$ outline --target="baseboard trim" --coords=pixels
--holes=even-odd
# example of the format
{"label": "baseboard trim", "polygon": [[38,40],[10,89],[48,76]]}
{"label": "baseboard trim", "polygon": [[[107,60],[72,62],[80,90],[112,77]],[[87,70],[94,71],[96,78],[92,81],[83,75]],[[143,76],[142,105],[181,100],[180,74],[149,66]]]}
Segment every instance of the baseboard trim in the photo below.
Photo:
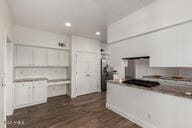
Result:
{"label": "baseboard trim", "polygon": [[157,127],[153,126],[150,124],[142,120],[141,120],[130,114],[122,111],[113,106],[109,104],[106,104],[106,108],[107,108],[112,111],[118,114],[131,121],[135,123],[143,128],[155,128]]}

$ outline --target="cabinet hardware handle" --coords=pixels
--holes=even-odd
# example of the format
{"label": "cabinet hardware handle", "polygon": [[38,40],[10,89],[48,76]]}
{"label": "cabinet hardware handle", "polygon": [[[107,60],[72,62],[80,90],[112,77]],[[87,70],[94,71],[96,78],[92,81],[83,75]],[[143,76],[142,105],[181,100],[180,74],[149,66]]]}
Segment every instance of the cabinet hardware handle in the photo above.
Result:
{"label": "cabinet hardware handle", "polygon": [[7,84],[2,84],[2,87],[5,87],[6,85]]}

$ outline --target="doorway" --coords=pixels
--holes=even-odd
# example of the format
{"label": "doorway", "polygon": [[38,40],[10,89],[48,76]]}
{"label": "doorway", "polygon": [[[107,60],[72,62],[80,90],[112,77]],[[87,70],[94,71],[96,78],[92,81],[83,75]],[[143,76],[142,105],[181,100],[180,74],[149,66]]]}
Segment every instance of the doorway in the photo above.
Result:
{"label": "doorway", "polygon": [[77,52],[76,61],[77,62],[76,69],[76,86],[77,96],[93,93],[98,91],[98,60],[97,55],[96,53],[82,52]]}

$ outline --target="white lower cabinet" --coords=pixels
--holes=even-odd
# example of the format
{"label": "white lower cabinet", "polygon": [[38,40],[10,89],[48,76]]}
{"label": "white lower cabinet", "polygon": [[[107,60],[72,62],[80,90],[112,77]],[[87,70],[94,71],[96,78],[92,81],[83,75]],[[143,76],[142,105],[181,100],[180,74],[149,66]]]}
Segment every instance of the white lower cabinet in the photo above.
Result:
{"label": "white lower cabinet", "polygon": [[19,108],[23,106],[28,106],[31,102],[31,94],[32,82],[27,82],[23,83],[16,83],[15,90],[15,99],[16,97],[15,102],[16,109],[17,108]]}
{"label": "white lower cabinet", "polygon": [[40,103],[48,101],[47,100],[47,82],[45,81],[36,81],[38,82],[34,82],[33,84],[33,88],[32,92],[33,90],[32,95],[33,93],[32,97],[33,95],[32,99],[32,102],[35,103]]}
{"label": "white lower cabinet", "polygon": [[47,102],[47,82],[45,81],[36,81],[34,82],[24,82],[16,83],[15,86],[15,98],[16,96],[15,103],[15,108],[20,108],[33,105]]}

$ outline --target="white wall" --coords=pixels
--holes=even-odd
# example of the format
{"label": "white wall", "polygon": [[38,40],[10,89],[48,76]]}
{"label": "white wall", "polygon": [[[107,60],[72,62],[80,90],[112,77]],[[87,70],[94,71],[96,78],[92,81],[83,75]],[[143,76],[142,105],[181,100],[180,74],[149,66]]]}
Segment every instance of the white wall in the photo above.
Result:
{"label": "white wall", "polygon": [[0,18],[1,16],[0,21],[0,29],[1,29],[6,32],[9,39],[12,40],[13,40],[13,28],[12,17],[10,13],[9,6],[8,8],[7,0],[0,0]]}
{"label": "white wall", "polygon": [[72,40],[71,45],[72,45],[71,50],[72,52],[71,56],[72,54],[72,61],[71,59],[72,66],[71,81],[72,81],[71,88],[71,97],[76,97],[76,78],[75,80],[76,76],[76,54],[78,51],[87,52],[93,52],[97,54],[98,58],[98,84],[99,84],[98,86],[100,87],[100,55],[101,55],[100,53],[101,45],[99,41],[91,39],[81,37],[77,36],[72,36]]}
{"label": "white wall", "polygon": [[163,28],[170,26],[187,21],[192,20],[192,13],[190,13],[192,10],[192,1],[190,0],[154,0],[154,2],[153,2],[147,6],[137,11],[118,21],[108,26],[108,43],[114,42],[117,41],[128,38],[148,32]]}
{"label": "white wall", "polygon": [[104,51],[105,54],[111,54],[111,47],[106,43],[101,43],[101,47]]}
{"label": "white wall", "polygon": [[56,48],[62,48],[58,46],[58,42],[67,44],[66,45],[66,47],[62,49],[70,49],[70,36],[68,35],[62,35],[54,33],[47,32],[36,29],[23,27],[19,26],[15,26],[14,31],[14,33],[15,43],[19,44],[23,44],[37,46],[45,47]]}

